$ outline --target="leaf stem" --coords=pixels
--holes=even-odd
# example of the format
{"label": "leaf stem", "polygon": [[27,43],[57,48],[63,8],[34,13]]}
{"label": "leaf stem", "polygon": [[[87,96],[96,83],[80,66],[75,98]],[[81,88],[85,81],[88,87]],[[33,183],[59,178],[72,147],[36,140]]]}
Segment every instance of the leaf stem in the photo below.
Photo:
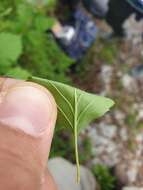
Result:
{"label": "leaf stem", "polygon": [[78,128],[77,123],[77,93],[75,88],[75,110],[74,125],[74,134],[75,148],[75,155],[76,159],[77,171],[77,181],[79,184],[80,180],[80,165],[79,160],[78,145],[78,131],[77,126]]}

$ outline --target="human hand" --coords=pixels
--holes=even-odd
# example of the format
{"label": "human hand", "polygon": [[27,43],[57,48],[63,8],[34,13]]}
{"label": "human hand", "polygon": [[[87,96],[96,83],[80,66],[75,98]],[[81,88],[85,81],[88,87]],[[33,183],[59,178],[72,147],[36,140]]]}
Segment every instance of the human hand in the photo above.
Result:
{"label": "human hand", "polygon": [[46,169],[48,157],[50,150],[51,143],[55,124],[57,115],[57,110],[55,101],[51,94],[45,88],[33,83],[29,82],[20,81],[12,79],[8,79],[0,78],[0,189],[5,190],[55,190],[57,189],[52,178]]}

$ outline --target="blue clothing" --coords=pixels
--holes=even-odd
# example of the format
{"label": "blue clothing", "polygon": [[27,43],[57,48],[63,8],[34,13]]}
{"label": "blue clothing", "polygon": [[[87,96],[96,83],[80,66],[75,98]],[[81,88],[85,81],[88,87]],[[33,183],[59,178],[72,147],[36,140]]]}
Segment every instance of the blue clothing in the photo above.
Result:
{"label": "blue clothing", "polygon": [[74,36],[68,44],[63,41],[59,39],[58,38],[58,42],[61,47],[69,56],[75,60],[77,60],[83,57],[83,56],[86,52],[91,46],[94,42],[96,38],[96,26],[94,22],[91,17],[86,14],[85,13],[85,12],[79,9],[78,8],[74,15],[75,21],[76,19],[75,30],[75,34]]}

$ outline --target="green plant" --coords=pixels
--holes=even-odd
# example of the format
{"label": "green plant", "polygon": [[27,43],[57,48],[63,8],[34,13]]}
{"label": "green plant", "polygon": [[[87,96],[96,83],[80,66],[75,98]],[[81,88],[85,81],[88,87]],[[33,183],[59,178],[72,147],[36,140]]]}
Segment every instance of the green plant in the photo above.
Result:
{"label": "green plant", "polygon": [[55,132],[52,144],[52,146],[50,154],[50,158],[55,157],[62,157],[72,162],[73,163],[75,163],[75,158],[73,153],[74,151],[74,141],[73,137],[70,133],[70,132],[65,129],[66,130],[56,130],[56,132]]}
{"label": "green plant", "polygon": [[48,1],[48,4],[41,4],[41,2],[39,7],[37,4],[29,3],[28,2],[32,2],[32,0],[26,0],[28,1],[20,0],[16,0],[10,1],[4,0],[0,2],[0,75],[10,75],[18,78],[25,73],[29,73],[37,76],[51,79],[61,81],[68,82],[69,80],[67,75],[70,65],[74,63],[73,60],[69,59],[62,51],[58,46],[55,41],[52,35],[46,32],[54,25],[56,20],[54,16],[53,8],[56,2],[55,0]]}
{"label": "green plant", "polygon": [[92,150],[92,146],[91,139],[87,136],[85,134],[85,137],[84,135],[80,144],[80,160],[81,164],[85,165],[85,164],[89,163],[89,162],[93,156]]}
{"label": "green plant", "polygon": [[125,122],[130,126],[134,126],[132,127],[136,126],[136,123],[137,113],[129,113],[126,115]]}
{"label": "green plant", "polygon": [[[116,41],[112,41],[112,44],[111,42],[109,43],[110,42],[105,43],[104,41],[103,48],[102,46],[100,53],[99,51],[98,57],[103,61],[109,64],[113,64],[117,56],[118,49],[117,45],[118,44],[114,42]],[[100,41],[99,43],[101,43]]]}
{"label": "green plant", "polygon": [[21,54],[22,52],[22,47],[21,38],[20,36],[9,33],[0,33],[0,69],[1,67],[0,71],[3,73],[7,72],[9,69],[11,67],[15,65],[17,60]]}
{"label": "green plant", "polygon": [[113,190],[115,188],[115,184],[116,180],[115,177],[112,176],[108,168],[105,166],[98,164],[99,165],[95,165],[92,169],[92,171],[96,178],[99,184],[100,184],[101,190]]}
{"label": "green plant", "polygon": [[113,106],[114,102],[111,100],[107,98],[91,94],[88,93],[62,83],[57,82],[49,80],[39,78],[35,77],[31,77],[31,80],[44,86],[50,90],[54,97],[56,101],[58,109],[58,115],[57,124],[58,128],[66,128],[71,129],[71,130],[74,135],[75,152],[77,167],[77,181],[81,180],[80,179],[79,157],[78,150],[78,135],[81,130],[82,129],[88,126],[89,123],[93,120],[98,118],[102,116]]}

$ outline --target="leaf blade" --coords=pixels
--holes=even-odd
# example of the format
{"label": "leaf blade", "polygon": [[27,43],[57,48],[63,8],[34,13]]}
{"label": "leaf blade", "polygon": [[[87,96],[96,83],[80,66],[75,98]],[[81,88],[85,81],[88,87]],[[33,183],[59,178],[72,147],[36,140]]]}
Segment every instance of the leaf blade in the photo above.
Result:
{"label": "leaf blade", "polygon": [[35,77],[32,77],[32,81],[40,84],[45,86],[53,95],[56,101],[57,105],[57,106],[60,111],[58,115],[57,125],[65,125],[65,127],[67,127],[72,128],[72,129],[74,133],[75,149],[75,153],[77,168],[77,182],[81,181],[80,180],[80,166],[79,162],[78,143],[78,135],[79,131],[91,122],[92,120],[102,116],[103,115],[114,105],[114,102],[110,99],[103,97],[87,93],[76,88],[57,82],[39,78]]}
{"label": "leaf blade", "polygon": [[53,87],[54,87],[61,97],[62,98],[63,98],[70,108],[72,112],[73,114],[74,112],[74,111],[71,104],[68,100],[61,92],[54,84],[51,83],[53,82],[50,82]]}

